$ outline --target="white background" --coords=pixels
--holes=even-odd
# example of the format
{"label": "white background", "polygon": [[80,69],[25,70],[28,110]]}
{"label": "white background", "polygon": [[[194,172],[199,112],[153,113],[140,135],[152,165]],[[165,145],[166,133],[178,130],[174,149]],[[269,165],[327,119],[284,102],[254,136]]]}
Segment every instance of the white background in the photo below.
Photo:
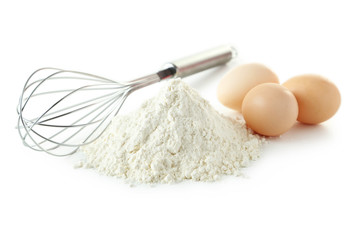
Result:
{"label": "white background", "polygon": [[[0,239],[360,239],[360,165],[359,148],[360,16],[356,1],[225,1],[74,1],[0,1],[0,16],[1,115],[0,216]],[[48,66],[85,71],[121,81],[128,80],[156,71],[164,62],[225,43],[235,44],[239,52],[238,59],[222,68],[207,71],[184,80],[196,89],[218,109],[230,113],[220,106],[215,96],[216,87],[223,74],[236,65],[247,62],[262,62],[274,70],[282,82],[295,75],[305,73],[319,73],[332,80],[341,90],[342,104],[337,114],[330,120],[318,126],[296,125],[292,130],[265,146],[262,157],[244,170],[245,178],[228,177],[217,183],[183,183],[172,185],[130,187],[122,181],[100,175],[91,170],[73,169],[75,159],[53,157],[24,148],[14,127],[17,120],[16,105],[25,80],[37,68]],[[156,85],[131,97],[124,108],[133,109],[145,98],[152,96],[160,86]]]}

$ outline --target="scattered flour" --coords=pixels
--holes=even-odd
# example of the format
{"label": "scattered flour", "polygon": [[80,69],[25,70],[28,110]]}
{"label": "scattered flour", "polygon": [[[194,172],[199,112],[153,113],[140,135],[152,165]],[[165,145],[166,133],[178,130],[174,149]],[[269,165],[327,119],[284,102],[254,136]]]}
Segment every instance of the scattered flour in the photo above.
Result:
{"label": "scattered flour", "polygon": [[100,138],[94,142],[79,149],[86,156],[81,165],[85,167],[94,168],[102,174],[119,177],[133,183],[170,183],[190,179],[197,181],[213,181],[224,175],[238,175],[241,167],[246,166],[250,161],[259,157],[261,146],[264,140],[247,129],[243,120],[225,117],[220,114],[194,90],[181,80],[170,80],[157,96],[145,102],[140,109],[128,115],[115,117],[110,125]]}

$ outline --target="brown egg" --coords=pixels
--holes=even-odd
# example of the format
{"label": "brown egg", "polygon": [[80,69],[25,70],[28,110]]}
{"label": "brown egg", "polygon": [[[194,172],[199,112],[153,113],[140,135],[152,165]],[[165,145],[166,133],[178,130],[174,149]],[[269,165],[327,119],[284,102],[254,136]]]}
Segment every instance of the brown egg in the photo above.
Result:
{"label": "brown egg", "polygon": [[255,63],[249,64],[244,64],[234,68],[223,77],[220,82],[217,89],[217,96],[220,102],[227,107],[241,112],[243,100],[248,91],[249,91],[254,87],[260,84],[265,83],[279,83],[278,77],[270,69],[263,65]]}
{"label": "brown egg", "polygon": [[289,130],[295,124],[298,114],[298,105],[295,97],[290,90],[276,83],[265,83],[257,86],[250,90],[245,96],[242,107],[242,112],[247,125],[257,133],[267,136],[278,136]]}
{"label": "brown egg", "polygon": [[298,102],[299,108],[299,114],[297,120],[303,123],[310,124],[317,124],[325,121],[332,117],[337,111],[340,105],[341,100],[340,93],[337,87],[331,82],[322,76],[310,74],[300,75],[292,78],[285,82],[283,86],[287,87],[295,96]]}

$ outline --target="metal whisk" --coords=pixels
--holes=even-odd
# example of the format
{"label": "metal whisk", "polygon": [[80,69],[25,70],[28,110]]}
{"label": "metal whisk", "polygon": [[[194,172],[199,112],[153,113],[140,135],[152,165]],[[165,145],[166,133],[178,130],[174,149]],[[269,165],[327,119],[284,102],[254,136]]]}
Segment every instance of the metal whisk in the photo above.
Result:
{"label": "metal whisk", "polygon": [[105,130],[110,123],[112,118],[117,115],[127,97],[134,91],[165,79],[177,77],[181,78],[228,62],[237,54],[232,46],[222,46],[169,63],[165,68],[153,74],[127,82],[120,83],[109,79],[91,74],[54,68],[42,68],[31,74],[25,84],[21,94],[17,110],[19,116],[17,125],[18,131],[25,145],[37,151],[43,151],[55,156],[64,156],[72,154],[81,146],[95,141]]}

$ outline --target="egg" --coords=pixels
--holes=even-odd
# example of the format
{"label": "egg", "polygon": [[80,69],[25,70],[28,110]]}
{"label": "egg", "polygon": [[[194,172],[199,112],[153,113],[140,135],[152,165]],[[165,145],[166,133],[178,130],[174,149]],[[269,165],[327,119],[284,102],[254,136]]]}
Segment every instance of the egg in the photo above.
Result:
{"label": "egg", "polygon": [[265,136],[278,136],[289,130],[295,124],[298,114],[298,105],[295,97],[292,92],[283,86],[275,83],[264,83],[255,87],[248,92],[243,100],[242,109],[242,113],[247,125],[256,132]]}
{"label": "egg", "polygon": [[217,88],[217,96],[220,102],[227,107],[241,112],[243,100],[248,91],[249,91],[254,87],[260,84],[265,83],[279,83],[277,75],[264,65],[255,63],[248,64],[244,64],[234,68],[223,77],[220,82]]}
{"label": "egg", "polygon": [[312,74],[307,74],[303,75],[295,76],[282,84],[286,87],[295,95],[299,106],[299,114],[297,120],[303,123],[310,124],[317,124],[325,121],[332,117],[337,111],[340,105],[341,99],[340,93],[337,87],[331,82],[327,79],[321,76]]}

